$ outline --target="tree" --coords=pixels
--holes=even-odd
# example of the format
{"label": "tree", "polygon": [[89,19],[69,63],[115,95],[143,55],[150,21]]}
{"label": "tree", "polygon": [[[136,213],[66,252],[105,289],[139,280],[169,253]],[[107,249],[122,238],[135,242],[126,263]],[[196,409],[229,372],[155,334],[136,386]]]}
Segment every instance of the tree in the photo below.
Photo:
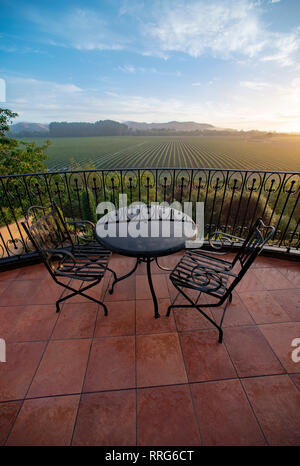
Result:
{"label": "tree", "polygon": [[28,142],[22,141],[9,137],[9,125],[12,119],[19,115],[7,109],[0,108],[0,175],[7,175],[27,173],[41,172],[46,170],[45,164],[42,162],[48,158],[44,151],[49,147],[50,142],[46,141],[43,145],[39,146],[32,142]]}

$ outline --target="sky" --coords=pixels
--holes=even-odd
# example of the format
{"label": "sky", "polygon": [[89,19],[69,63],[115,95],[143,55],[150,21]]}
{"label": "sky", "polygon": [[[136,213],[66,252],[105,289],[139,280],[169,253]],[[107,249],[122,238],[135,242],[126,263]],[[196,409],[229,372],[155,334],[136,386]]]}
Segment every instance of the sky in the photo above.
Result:
{"label": "sky", "polygon": [[52,121],[93,121],[111,119],[123,122],[129,120],[143,122],[192,121],[207,123],[223,128],[271,130],[289,132],[300,131],[300,0],[88,0],[84,1],[30,0],[0,0],[0,101],[0,106],[11,109],[19,114],[17,121],[48,123]]}

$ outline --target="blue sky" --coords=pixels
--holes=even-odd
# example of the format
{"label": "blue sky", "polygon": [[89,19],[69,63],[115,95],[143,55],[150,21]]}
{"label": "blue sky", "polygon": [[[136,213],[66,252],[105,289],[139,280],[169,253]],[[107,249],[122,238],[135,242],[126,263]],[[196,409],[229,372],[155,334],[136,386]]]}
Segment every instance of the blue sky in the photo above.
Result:
{"label": "blue sky", "polygon": [[6,102],[0,104],[19,113],[18,121],[50,122],[55,121],[93,121],[105,119],[163,122],[172,120],[205,122],[221,127],[286,131],[300,131],[300,0],[144,0],[38,1],[0,0],[0,78],[6,82]]}

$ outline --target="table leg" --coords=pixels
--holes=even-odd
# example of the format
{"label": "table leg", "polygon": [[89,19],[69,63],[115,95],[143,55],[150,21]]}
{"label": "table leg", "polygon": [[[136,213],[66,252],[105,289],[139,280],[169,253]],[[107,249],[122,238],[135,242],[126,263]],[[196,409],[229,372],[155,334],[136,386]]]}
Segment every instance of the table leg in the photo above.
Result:
{"label": "table leg", "polygon": [[147,268],[147,275],[150,289],[153,301],[154,307],[154,314],[155,318],[159,318],[160,316],[159,312],[158,311],[158,305],[157,300],[154,289],[152,281],[151,272],[151,263],[152,259],[151,258],[147,258],[146,260]]}
{"label": "table leg", "polygon": [[137,259],[136,263],[135,264],[133,269],[128,273],[120,277],[115,279],[112,284],[111,289],[109,291],[110,294],[112,294],[114,289],[115,284],[120,281],[127,278],[135,272],[137,268],[139,263],[140,263],[140,259]]}
{"label": "table leg", "polygon": [[164,271],[172,272],[174,267],[173,268],[169,268],[161,266],[158,262],[158,260],[156,256],[155,259],[154,259],[158,268]]}

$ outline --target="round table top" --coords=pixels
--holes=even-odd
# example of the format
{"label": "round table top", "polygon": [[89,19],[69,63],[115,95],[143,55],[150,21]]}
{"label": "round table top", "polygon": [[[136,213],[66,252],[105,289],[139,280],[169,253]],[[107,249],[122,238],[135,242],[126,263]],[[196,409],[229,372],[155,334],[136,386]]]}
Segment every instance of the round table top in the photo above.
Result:
{"label": "round table top", "polygon": [[156,257],[168,255],[179,251],[185,248],[185,242],[194,239],[198,228],[190,217],[182,212],[173,208],[156,205],[147,206],[143,204],[121,208],[110,212],[104,216],[97,222],[96,229],[96,236],[103,246],[112,251],[126,256],[141,257]]}

